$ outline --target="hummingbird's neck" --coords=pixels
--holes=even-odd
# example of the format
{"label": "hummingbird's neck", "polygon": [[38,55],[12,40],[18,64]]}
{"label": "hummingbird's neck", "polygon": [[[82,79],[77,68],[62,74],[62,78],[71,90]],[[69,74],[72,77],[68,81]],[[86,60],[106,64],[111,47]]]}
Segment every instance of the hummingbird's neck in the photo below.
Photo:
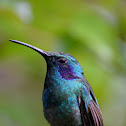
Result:
{"label": "hummingbird's neck", "polygon": [[58,72],[55,67],[53,67],[47,64],[47,71],[44,85],[45,90],[47,88],[53,88],[54,87],[54,83],[57,81],[58,77]]}

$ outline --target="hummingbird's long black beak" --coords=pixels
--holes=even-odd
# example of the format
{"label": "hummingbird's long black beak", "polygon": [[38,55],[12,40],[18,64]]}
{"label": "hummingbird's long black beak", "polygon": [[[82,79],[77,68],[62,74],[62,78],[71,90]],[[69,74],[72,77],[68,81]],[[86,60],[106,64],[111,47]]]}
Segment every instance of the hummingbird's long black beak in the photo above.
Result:
{"label": "hummingbird's long black beak", "polygon": [[42,55],[44,57],[50,56],[49,55],[47,52],[40,49],[36,47],[26,43],[19,41],[15,40],[11,40],[11,38],[9,41],[19,44],[26,46],[36,51]]}

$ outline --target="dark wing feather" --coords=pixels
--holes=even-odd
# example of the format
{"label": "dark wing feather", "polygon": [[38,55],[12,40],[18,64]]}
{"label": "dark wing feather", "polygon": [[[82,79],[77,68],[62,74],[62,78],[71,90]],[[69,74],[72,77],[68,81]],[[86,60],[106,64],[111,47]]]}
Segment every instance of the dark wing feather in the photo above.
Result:
{"label": "dark wing feather", "polygon": [[103,121],[102,117],[101,112],[97,104],[93,101],[91,101],[88,109],[88,112],[87,112],[84,101],[79,97],[78,99],[80,99],[77,101],[80,101],[79,106],[80,111],[82,120],[83,121],[83,125],[86,126],[103,126]]}
{"label": "dark wing feather", "polygon": [[83,100],[80,95],[78,98],[78,101],[80,110],[81,116],[83,123],[84,126],[103,126],[103,121],[101,112],[99,107],[97,103],[97,101],[95,97],[94,93],[91,87],[88,83],[86,79],[85,78],[84,82],[89,92],[92,97],[93,100],[91,100],[88,108],[88,113],[86,109],[84,100]]}
{"label": "dark wing feather", "polygon": [[84,126],[94,126],[92,122],[93,122],[93,119],[91,115],[91,112],[87,113],[86,109],[85,104],[81,98],[82,97],[78,97],[79,104],[80,114],[81,112],[81,117],[83,125]]}
{"label": "dark wing feather", "polygon": [[98,106],[95,102],[92,101],[90,104],[89,108],[91,115],[92,116],[94,125],[92,126],[103,126],[103,121],[102,117],[101,112]]}

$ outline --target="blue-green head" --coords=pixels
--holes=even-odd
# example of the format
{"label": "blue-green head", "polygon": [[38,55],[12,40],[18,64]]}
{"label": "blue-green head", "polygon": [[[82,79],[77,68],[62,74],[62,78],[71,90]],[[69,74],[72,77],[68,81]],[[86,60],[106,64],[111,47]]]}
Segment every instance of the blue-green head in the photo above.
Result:
{"label": "blue-green head", "polygon": [[72,55],[60,52],[54,52],[44,51],[38,48],[28,44],[15,40],[10,40],[10,41],[26,46],[36,51],[42,55],[45,59],[47,63],[47,72],[50,76],[51,73],[53,75],[54,73],[56,77],[57,76],[66,80],[69,80],[78,79],[84,76],[84,74],[82,68],[78,62]]}
{"label": "blue-green head", "polygon": [[79,78],[84,76],[83,73],[84,75],[82,68],[78,62],[72,55],[60,52],[45,52],[49,54],[47,55],[51,55],[49,56],[48,56],[45,58],[47,63],[48,70],[53,69],[53,70],[58,72],[59,77],[61,77],[67,80],[79,79]]}

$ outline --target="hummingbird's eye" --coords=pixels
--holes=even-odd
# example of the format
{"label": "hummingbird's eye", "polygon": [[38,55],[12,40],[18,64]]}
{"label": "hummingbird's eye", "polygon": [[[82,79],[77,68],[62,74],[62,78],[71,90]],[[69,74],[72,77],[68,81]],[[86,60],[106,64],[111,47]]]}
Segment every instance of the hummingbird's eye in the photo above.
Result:
{"label": "hummingbird's eye", "polygon": [[66,63],[67,61],[67,59],[63,58],[59,58],[58,61],[60,63]]}
{"label": "hummingbird's eye", "polygon": [[65,60],[59,60],[60,63],[65,63]]}

